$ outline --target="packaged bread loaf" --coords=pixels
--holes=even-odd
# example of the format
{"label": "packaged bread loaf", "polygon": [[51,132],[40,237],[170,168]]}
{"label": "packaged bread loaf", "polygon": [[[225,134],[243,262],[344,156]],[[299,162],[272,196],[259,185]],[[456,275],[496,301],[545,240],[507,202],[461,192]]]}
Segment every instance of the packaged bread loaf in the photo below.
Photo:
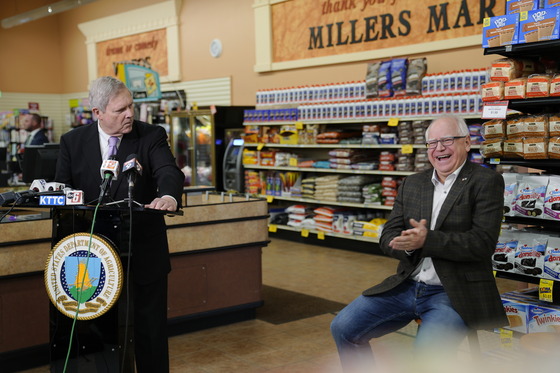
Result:
{"label": "packaged bread loaf", "polygon": [[549,136],[551,137],[560,136],[560,115],[555,114],[551,114],[548,119],[549,123]]}
{"label": "packaged bread loaf", "polygon": [[504,82],[492,81],[494,82],[489,82],[482,85],[481,92],[481,97],[482,101],[493,101],[500,100],[504,99]]}
{"label": "packaged bread loaf", "polygon": [[526,88],[527,78],[522,76],[521,78],[517,78],[509,81],[504,84],[504,99],[508,100],[517,99],[524,99],[526,96]]}
{"label": "packaged bread loaf", "polygon": [[549,139],[548,148],[548,157],[552,159],[560,159],[560,137],[552,137]]}
{"label": "packaged bread loaf", "polygon": [[552,96],[560,96],[560,74],[554,74],[550,82],[549,95]]}
{"label": "packaged bread loaf", "polygon": [[529,137],[549,137],[549,126],[548,122],[549,116],[547,115],[529,115],[524,118],[525,125],[524,126],[524,136]]}
{"label": "packaged bread loaf", "polygon": [[497,157],[503,157],[503,142],[501,138],[494,138],[483,141],[480,147],[480,152],[482,156],[486,158]]}
{"label": "packaged bread loaf", "polygon": [[493,119],[483,123],[483,136],[485,139],[502,138],[506,137],[505,121],[500,119]]}
{"label": "packaged bread loaf", "polygon": [[536,72],[536,64],[533,60],[517,59],[504,58],[493,61],[490,70],[490,81],[501,81],[506,82],[516,78],[532,74]]}
{"label": "packaged bread loaf", "polygon": [[508,139],[522,137],[524,136],[525,128],[525,116],[514,116],[506,120],[506,134]]}
{"label": "packaged bread loaf", "polygon": [[540,137],[524,137],[523,140],[523,159],[548,159],[548,139]]}
{"label": "packaged bread loaf", "polygon": [[526,98],[543,97],[548,97],[550,90],[550,83],[551,77],[546,74],[532,74],[527,78],[526,91]]}
{"label": "packaged bread loaf", "polygon": [[506,158],[522,158],[524,154],[523,147],[523,138],[516,138],[514,139],[507,139],[503,141],[503,156]]}

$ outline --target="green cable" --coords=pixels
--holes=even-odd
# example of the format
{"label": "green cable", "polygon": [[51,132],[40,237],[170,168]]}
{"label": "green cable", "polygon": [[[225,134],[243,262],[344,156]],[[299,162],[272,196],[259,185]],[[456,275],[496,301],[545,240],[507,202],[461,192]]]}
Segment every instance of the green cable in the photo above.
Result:
{"label": "green cable", "polygon": [[82,280],[81,279],[80,289],[82,289],[78,291],[78,297],[77,301],[78,303],[75,315],[73,320],[69,342],[68,350],[67,353],[64,365],[63,372],[64,373],[66,372],[67,366],[69,360],[75,327],[79,311],[80,303],[86,276],[91,249],[94,225],[95,225],[97,212],[100,205],[99,201],[95,208],[92,222],[89,240],[88,246],[88,250],[86,260],[85,269]]}

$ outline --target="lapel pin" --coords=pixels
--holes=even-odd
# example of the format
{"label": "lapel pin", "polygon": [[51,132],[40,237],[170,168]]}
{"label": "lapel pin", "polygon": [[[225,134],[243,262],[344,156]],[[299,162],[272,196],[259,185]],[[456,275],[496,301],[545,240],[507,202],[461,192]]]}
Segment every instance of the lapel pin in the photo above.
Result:
{"label": "lapel pin", "polygon": [[464,179],[463,177],[461,181],[466,181],[467,180],[466,176]]}

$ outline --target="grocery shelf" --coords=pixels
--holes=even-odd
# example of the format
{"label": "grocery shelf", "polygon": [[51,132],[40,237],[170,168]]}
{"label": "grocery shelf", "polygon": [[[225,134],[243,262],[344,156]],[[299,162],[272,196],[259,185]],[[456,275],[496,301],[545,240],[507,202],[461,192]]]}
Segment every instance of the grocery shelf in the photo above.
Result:
{"label": "grocery shelf", "polygon": [[[311,229],[305,229],[309,234],[313,234],[318,235],[319,233],[323,233],[325,237],[334,237],[353,240],[360,241],[375,243],[379,243],[379,238],[369,237],[360,236],[340,233],[320,232],[322,231]],[[303,229],[290,226],[286,225],[274,225],[277,229],[290,231],[301,232],[303,233]]]}
{"label": "grocery shelf", "polygon": [[[297,123],[310,124],[335,124],[339,125],[341,124],[345,125],[356,124],[379,123],[387,122],[395,117],[400,121],[431,120],[441,114],[434,114],[430,116],[411,116],[399,117],[398,115],[389,117],[388,116],[372,118],[350,118],[328,119],[324,119],[288,121],[251,122],[244,122],[243,125],[269,126],[294,125]],[[446,113],[452,115],[458,115],[465,119],[480,119],[482,113],[468,114]]]}
{"label": "grocery shelf", "polygon": [[[287,144],[265,143],[245,143],[243,146],[247,148],[252,147],[257,147],[261,146],[263,147],[286,148],[325,148],[329,149],[340,148],[348,148],[371,149],[400,149],[404,146],[411,146],[415,149],[424,149],[427,147],[423,144]],[[480,144],[472,145],[471,146],[472,149],[480,149]]]}
{"label": "grocery shelf", "polygon": [[338,206],[346,207],[363,208],[371,209],[388,210],[392,210],[392,206],[387,206],[375,204],[367,203],[336,202],[330,201],[323,201],[314,199],[297,197],[277,196],[262,195],[258,195],[258,197],[263,198],[272,198],[278,200],[292,201],[293,202],[315,204],[321,205]]}
{"label": "grocery shelf", "polygon": [[487,48],[484,49],[484,55],[491,55],[495,54],[513,57],[539,58],[544,54],[555,59],[560,57],[560,40],[550,40],[548,41],[544,41],[511,45]]}
{"label": "grocery shelf", "polygon": [[244,164],[244,169],[253,169],[275,171],[295,171],[304,172],[327,173],[352,174],[361,175],[374,175],[397,176],[408,176],[413,174],[416,172],[408,171],[390,171],[368,170],[349,170],[343,169],[311,168],[289,167],[266,166],[254,165],[250,165]]}

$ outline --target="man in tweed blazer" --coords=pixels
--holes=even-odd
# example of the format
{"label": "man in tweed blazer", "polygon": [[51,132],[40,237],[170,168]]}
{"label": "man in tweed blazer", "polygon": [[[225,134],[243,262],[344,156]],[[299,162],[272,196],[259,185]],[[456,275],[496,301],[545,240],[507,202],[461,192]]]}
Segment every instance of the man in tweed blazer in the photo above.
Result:
{"label": "man in tweed blazer", "polygon": [[374,360],[369,340],[400,329],[416,318],[422,320],[416,339],[416,347],[422,351],[442,353],[456,348],[469,329],[500,327],[508,324],[493,274],[491,259],[499,234],[502,216],[504,184],[502,176],[494,171],[467,161],[470,144],[468,127],[460,117],[442,116],[432,122],[425,133],[429,159],[434,169],[408,176],[402,183],[392,211],[381,235],[380,246],[384,253],[399,260],[397,272],[379,284],[366,290],[336,316],[331,325],[331,330],[336,343],[343,368],[348,372],[371,368]]}

